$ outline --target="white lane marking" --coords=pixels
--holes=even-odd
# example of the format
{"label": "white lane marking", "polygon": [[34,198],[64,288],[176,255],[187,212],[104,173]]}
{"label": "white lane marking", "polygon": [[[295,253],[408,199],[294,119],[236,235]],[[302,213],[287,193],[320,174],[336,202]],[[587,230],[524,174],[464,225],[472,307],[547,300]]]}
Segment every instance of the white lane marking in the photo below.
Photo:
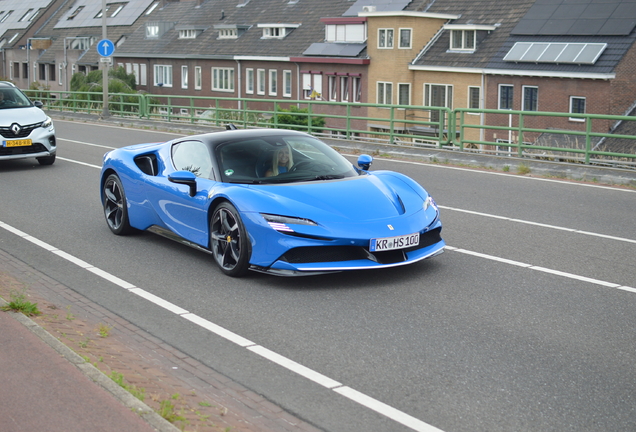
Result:
{"label": "white lane marking", "polygon": [[585,235],[636,244],[636,240],[632,239],[613,236],[585,231],[569,228],[547,224],[530,221],[485,213],[475,211],[460,209],[441,205],[437,205],[440,209],[454,211],[474,215],[519,223],[551,229],[565,231]]}
{"label": "white lane marking", "polygon": [[[60,250],[5,223],[0,220],[0,227],[31,242],[36,245],[61,257],[117,285],[138,296],[191,322],[272,362],[352,400],[378,413],[419,432],[436,432],[440,430],[420,420],[353,389],[342,385],[338,382],[257,344],[243,337],[186,310],[176,305],[131,284],[72,255]],[[446,246],[449,250],[499,262],[589,283],[636,293],[636,288],[599,280],[555,270],[450,246]]]}
{"label": "white lane marking", "polygon": [[342,384],[322,374],[257,344],[235,333],[205,319],[153,294],[135,286],[70,254],[58,249],[7,224],[0,221],[0,227],[29,241],[36,245],[61,257],[74,264],[99,276],[156,305],[209,331],[274,363],[311,381],[336,392],[378,413],[419,432],[432,432],[441,430],[429,425],[424,422],[348,387],[343,387]]}
{"label": "white lane marking", "polygon": [[334,389],[334,391],[364,406],[412,429],[419,432],[442,432],[441,430],[406,414],[392,407],[355,390],[349,387],[344,386]]}
{"label": "white lane marking", "polygon": [[102,167],[97,165],[87,163],[79,161],[61,157],[58,156],[57,159],[62,160],[73,163],[99,169],[101,170]]}
{"label": "white lane marking", "polygon": [[58,138],[58,140],[63,141],[79,144],[80,144],[93,147],[103,148],[107,149],[112,150],[116,149],[117,147],[108,146],[91,143],[80,141],[73,140],[62,138]]}
{"label": "white lane marking", "polygon": [[[636,189],[632,189],[608,186],[573,181],[536,177],[501,172],[487,171],[477,168],[466,168],[442,165],[433,163],[428,163],[409,161],[403,161],[394,159],[382,158],[375,158],[375,159],[388,161],[392,162],[424,166],[445,169],[464,171],[473,173],[490,175],[510,177],[517,179],[521,179],[557,183],[563,185],[567,185],[605,189],[622,192],[636,193]],[[348,155],[346,156],[357,157],[357,155]]]}

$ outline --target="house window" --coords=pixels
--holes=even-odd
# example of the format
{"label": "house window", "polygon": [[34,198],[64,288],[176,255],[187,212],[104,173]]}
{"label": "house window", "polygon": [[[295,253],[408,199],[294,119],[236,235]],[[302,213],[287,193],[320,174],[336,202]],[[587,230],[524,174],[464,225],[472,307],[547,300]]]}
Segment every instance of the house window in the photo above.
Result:
{"label": "house window", "polygon": [[350,97],[349,78],[348,76],[342,76],[344,77],[340,77],[340,87],[341,101],[346,102],[348,102]]}
{"label": "house window", "polygon": [[181,67],[181,88],[183,89],[187,89],[188,87],[188,66],[185,65]]}
{"label": "house window", "polygon": [[135,78],[135,83],[138,85],[140,85],[140,71],[139,64],[135,63],[136,64],[132,64],[132,73],[134,74]]}
{"label": "house window", "polygon": [[231,28],[227,29],[220,29],[218,38],[221,39],[236,39],[238,36],[237,29],[235,28]]}
{"label": "house window", "polygon": [[266,27],[264,28],[263,29],[263,38],[281,38],[285,37],[285,28],[279,27]]}
{"label": "house window", "polygon": [[522,105],[524,111],[538,111],[538,87],[527,86],[523,86],[523,100]]}
{"label": "house window", "polygon": [[250,68],[251,69],[246,69],[246,93],[249,94],[253,94],[254,92],[254,70]]}
{"label": "house window", "polygon": [[79,6],[68,16],[67,20],[73,20],[84,8],[84,6]]}
{"label": "house window", "polygon": [[451,30],[451,50],[456,50],[475,51],[475,30]]}
{"label": "house window", "polygon": [[411,48],[412,38],[412,29],[408,28],[410,29],[400,29],[399,32],[400,37],[399,42],[399,48],[403,49],[407,49]]}
{"label": "house window", "polygon": [[18,21],[18,22],[22,22],[27,20],[29,15],[33,12],[33,9],[28,9],[28,10]]}
{"label": "house window", "polygon": [[20,63],[18,62],[13,63],[12,61],[12,78],[20,78]]}
{"label": "house window", "polygon": [[472,109],[479,109],[480,107],[481,89],[480,87],[475,87],[469,86],[468,89],[468,107]]}
{"label": "house window", "polygon": [[154,2],[149,8],[145,14],[146,16],[151,14],[158,6],[160,2],[158,1],[156,2]]}
{"label": "house window", "polygon": [[291,97],[292,93],[292,73],[290,70],[287,70],[283,71],[283,96],[286,97]]}
{"label": "house window", "polygon": [[197,36],[197,30],[193,29],[185,29],[183,30],[179,30],[179,39],[195,39]]}
{"label": "house window", "polygon": [[154,65],[154,85],[159,86],[172,87],[172,65]]}
{"label": "house window", "polygon": [[269,72],[269,95],[272,96],[276,96],[277,94],[277,70],[274,70],[270,69]]}
{"label": "house window", "polygon": [[322,100],[322,74],[318,73],[304,72],[302,75],[303,98],[308,99]]}
{"label": "house window", "polygon": [[[425,84],[424,89],[424,105],[431,107],[444,107],[452,109],[453,86],[451,85]],[[430,110],[430,121],[436,122],[440,121],[440,115],[443,112],[439,110]]]}
{"label": "house window", "polygon": [[410,96],[410,83],[399,83],[398,86],[398,105],[411,105]]}
{"label": "house window", "polygon": [[49,64],[48,66],[49,68],[47,80],[50,81],[55,81],[56,79],[56,69],[55,64]]}
{"label": "house window", "polygon": [[42,81],[46,81],[46,64],[39,63],[39,80]]}
{"label": "house window", "polygon": [[194,84],[195,90],[201,90],[202,88],[202,68],[199,66],[195,66],[194,73]]}
{"label": "house window", "polygon": [[393,84],[389,82],[377,82],[377,99],[376,104],[392,104],[392,88]]}
{"label": "house window", "polygon": [[378,29],[378,48],[382,48],[387,49],[393,48],[393,37],[394,29]]}
{"label": "house window", "polygon": [[337,101],[338,92],[337,85],[337,76],[333,75],[328,75],[328,79],[329,99],[331,101]]}
{"label": "house window", "polygon": [[157,24],[146,24],[146,38],[158,38],[159,36],[159,25]]}
{"label": "house window", "polygon": [[140,73],[139,77],[140,85],[145,86],[147,85],[147,65],[143,63],[141,64],[140,65]]}
{"label": "house window", "polygon": [[[12,10],[10,10],[0,19],[0,23],[5,22],[8,18],[14,11]],[[83,9],[83,6],[79,8],[81,10],[82,7]]]}
{"label": "house window", "polygon": [[499,85],[499,104],[498,109],[503,110],[513,110],[513,101],[514,87],[511,85]]}
{"label": "house window", "polygon": [[[573,114],[584,114],[586,111],[586,98],[582,97],[570,96],[570,105],[569,112]],[[585,119],[580,117],[570,117],[569,120],[572,121],[585,121]]]}
{"label": "house window", "polygon": [[366,26],[363,24],[328,24],[325,28],[325,42],[341,42],[358,43],[365,42],[367,38],[366,35]]}
{"label": "house window", "polygon": [[212,90],[234,92],[234,68],[212,68]]}
{"label": "house window", "polygon": [[265,83],[266,79],[265,70],[263,69],[258,69],[257,72],[257,94],[262,95],[266,94],[265,93]]}
{"label": "house window", "polygon": [[352,77],[353,102],[360,102],[361,100],[361,93],[362,89],[361,78],[359,77]]}

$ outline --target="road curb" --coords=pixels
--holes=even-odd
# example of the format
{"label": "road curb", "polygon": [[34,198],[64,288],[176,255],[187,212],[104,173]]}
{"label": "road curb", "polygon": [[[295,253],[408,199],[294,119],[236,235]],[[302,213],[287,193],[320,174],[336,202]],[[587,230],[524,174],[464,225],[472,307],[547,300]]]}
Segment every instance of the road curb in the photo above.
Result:
{"label": "road curb", "polygon": [[[137,414],[159,432],[180,432],[178,428],[166,420],[140,400],[135,397],[112,380],[105,375],[98,369],[53,336],[24,314],[17,312],[9,312],[7,313],[19,322],[82,372],[85,376],[111,394],[126,407]],[[0,308],[8,304],[4,299],[0,298]]]}

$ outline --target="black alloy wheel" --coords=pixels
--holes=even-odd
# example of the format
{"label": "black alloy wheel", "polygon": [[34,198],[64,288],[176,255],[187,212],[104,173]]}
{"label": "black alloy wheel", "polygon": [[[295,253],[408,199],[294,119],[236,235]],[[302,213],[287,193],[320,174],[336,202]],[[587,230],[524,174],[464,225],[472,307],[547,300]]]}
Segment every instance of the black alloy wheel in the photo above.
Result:
{"label": "black alloy wheel", "polygon": [[229,202],[222,202],[215,209],[210,222],[210,247],[215,260],[222,272],[228,276],[237,277],[243,276],[247,273],[249,266],[249,260],[251,253],[251,247],[249,243],[247,233],[241,220],[237,210]]}
{"label": "black alloy wheel", "polygon": [[132,230],[129,223],[127,205],[125,193],[119,177],[115,174],[110,174],[104,183],[103,189],[104,203],[103,205],[105,217],[110,230],[117,235],[122,235],[129,234]]}

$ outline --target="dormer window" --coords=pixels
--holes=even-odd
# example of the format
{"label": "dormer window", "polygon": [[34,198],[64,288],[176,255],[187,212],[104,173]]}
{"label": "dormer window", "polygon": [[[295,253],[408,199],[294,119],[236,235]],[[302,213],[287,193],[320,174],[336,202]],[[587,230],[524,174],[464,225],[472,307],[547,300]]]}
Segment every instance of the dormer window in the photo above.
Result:
{"label": "dormer window", "polygon": [[471,53],[475,52],[477,48],[478,34],[482,35],[478,38],[481,40],[485,36],[485,32],[490,32],[496,30],[497,26],[485,25],[463,24],[448,24],[443,27],[450,32],[450,42],[449,51],[454,52],[462,52]]}
{"label": "dormer window", "polygon": [[298,28],[301,24],[258,24],[258,27],[263,29],[262,39],[281,39],[288,35],[293,29]]}
{"label": "dormer window", "polygon": [[238,29],[220,29],[219,32],[219,39],[234,39],[238,37],[237,30]]}
{"label": "dormer window", "polygon": [[245,25],[223,24],[214,25],[214,29],[218,31],[218,39],[236,39],[241,36],[244,32],[248,30],[250,26]]}
{"label": "dormer window", "polygon": [[194,39],[196,38],[198,33],[197,30],[191,29],[187,29],[183,30],[179,30],[179,39]]}
{"label": "dormer window", "polygon": [[158,38],[159,34],[159,25],[156,23],[147,23],[146,26],[146,38]]}
{"label": "dormer window", "polygon": [[450,46],[451,50],[466,50],[475,51],[475,30],[451,30],[451,41]]}
{"label": "dormer window", "polygon": [[67,20],[73,20],[84,8],[84,6],[79,6],[68,16]]}

